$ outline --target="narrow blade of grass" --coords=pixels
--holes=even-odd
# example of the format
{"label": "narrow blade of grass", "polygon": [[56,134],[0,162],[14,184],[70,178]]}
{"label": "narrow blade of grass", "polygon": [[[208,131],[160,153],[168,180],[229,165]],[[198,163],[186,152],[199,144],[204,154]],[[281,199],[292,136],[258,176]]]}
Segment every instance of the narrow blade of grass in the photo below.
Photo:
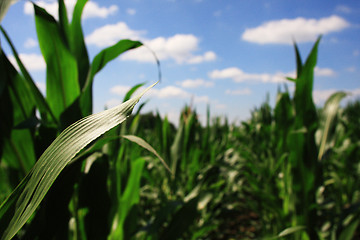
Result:
{"label": "narrow blade of grass", "polygon": [[173,174],[169,167],[164,160],[157,152],[153,147],[144,140],[142,138],[132,135],[124,135],[123,138],[128,139],[128,140],[133,142],[146,149],[151,152],[157,157],[159,158],[159,159],[168,171],[172,174]]}

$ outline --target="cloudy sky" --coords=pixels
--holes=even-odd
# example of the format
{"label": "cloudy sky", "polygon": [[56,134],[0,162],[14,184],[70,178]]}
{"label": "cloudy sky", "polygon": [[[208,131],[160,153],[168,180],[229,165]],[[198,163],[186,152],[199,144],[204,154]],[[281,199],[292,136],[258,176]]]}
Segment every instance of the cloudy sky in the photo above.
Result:
{"label": "cloudy sky", "polygon": [[[83,27],[89,54],[91,59],[102,49],[111,45],[124,38],[140,40],[155,52],[161,62],[163,81],[147,94],[143,100],[149,99],[144,112],[157,110],[176,122],[181,108],[186,104],[196,107],[201,119],[205,118],[206,108],[209,104],[213,116],[225,115],[232,121],[244,120],[250,116],[250,110],[265,101],[268,93],[271,105],[275,105],[276,93],[279,88],[284,89],[285,84],[293,90],[293,84],[285,80],[286,75],[294,77],[295,63],[293,40],[297,41],[304,61],[318,36],[322,33],[315,76],[314,98],[319,107],[329,95],[338,90],[344,90],[352,94],[347,100],[360,98],[360,0],[327,1],[315,0],[292,1],[282,0],[142,0],[118,0],[96,1],[87,2],[83,16]],[[126,92],[136,84],[145,82],[149,85],[157,80],[157,69],[154,58],[148,48],[142,47],[122,55],[110,64],[96,77],[94,85],[94,112],[101,111],[106,106],[110,107],[121,102]],[[7,30],[23,60],[40,88],[45,89],[45,65],[37,43],[32,4],[28,1],[20,0],[12,6],[2,22],[3,27]],[[57,1],[42,0],[34,2],[43,7],[51,14],[57,16]],[[70,16],[76,0],[65,0]],[[11,59],[11,53],[1,35],[1,43]]]}

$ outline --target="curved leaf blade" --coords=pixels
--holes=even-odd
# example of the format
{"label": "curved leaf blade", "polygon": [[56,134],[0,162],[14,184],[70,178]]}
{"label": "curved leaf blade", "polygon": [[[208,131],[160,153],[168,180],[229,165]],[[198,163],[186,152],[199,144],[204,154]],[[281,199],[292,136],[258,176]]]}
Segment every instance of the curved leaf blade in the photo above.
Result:
{"label": "curved leaf blade", "polygon": [[[142,96],[147,91],[154,86],[156,82],[139,95],[118,106],[84,118],[71,125],[63,131],[45,151],[33,168],[18,187],[0,207],[0,211],[1,215],[9,216],[9,211],[14,211],[11,221],[9,222],[5,231],[2,235],[1,240],[7,240],[12,238],[26,222],[36,209],[59,174],[79,151],[101,135],[112,128],[126,120],[126,119]],[[19,196],[17,201],[14,201],[14,196]]]}
{"label": "curved leaf blade", "polygon": [[145,85],[145,83],[142,83],[138,84],[131,88],[126,94],[123,100],[123,102],[124,102],[130,99],[133,93],[141,87]]}
{"label": "curved leaf blade", "polygon": [[323,134],[321,140],[319,152],[318,156],[318,160],[321,160],[325,151],[325,147],[328,137],[329,131],[334,119],[337,114],[340,102],[347,94],[344,92],[339,91],[333,94],[329,97],[325,104],[324,109],[325,125],[323,130]]}
{"label": "curved leaf blade", "polygon": [[126,40],[120,40],[114,45],[104,49],[98,54],[94,58],[91,64],[87,77],[86,81],[82,89],[81,88],[82,92],[80,100],[81,107],[83,114],[92,113],[92,84],[94,80],[94,76],[103,68],[104,68],[107,63],[113,60],[121,54],[129,50],[142,46],[142,43],[138,41]]}
{"label": "curved leaf blade", "polygon": [[133,135],[123,135],[122,137],[129,140],[130,141],[135,143],[142,147],[151,152],[157,157],[159,158],[159,159],[165,167],[171,174],[172,172],[169,167],[166,163],[165,161],[157,152],[151,145],[141,138]]}
{"label": "curved leaf blade", "polygon": [[290,227],[284,230],[280,233],[279,233],[278,237],[284,237],[291,234],[301,231],[305,230],[305,226],[293,226],[295,227]]}

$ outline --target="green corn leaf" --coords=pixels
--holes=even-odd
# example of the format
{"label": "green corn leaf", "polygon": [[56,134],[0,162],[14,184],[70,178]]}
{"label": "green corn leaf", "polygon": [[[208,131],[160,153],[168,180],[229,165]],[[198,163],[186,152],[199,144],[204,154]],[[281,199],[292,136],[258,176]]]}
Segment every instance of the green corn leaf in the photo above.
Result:
{"label": "green corn leaf", "polygon": [[124,102],[130,99],[133,93],[141,87],[145,85],[145,83],[142,83],[138,84],[131,88],[126,94],[123,100],[123,102]]}
{"label": "green corn leaf", "polygon": [[6,14],[6,13],[8,10],[10,6],[13,2],[16,2],[13,0],[1,0],[0,3],[0,22],[1,22],[3,18]]}
{"label": "green corn leaf", "polygon": [[153,87],[155,83],[138,96],[129,100],[123,104],[96,114],[91,115],[80,120],[65,129],[45,151],[25,178],[8,198],[0,207],[0,220],[5,216],[12,215],[11,221],[1,225],[0,230],[1,240],[7,240],[12,238],[26,222],[36,209],[59,174],[79,151],[105,132],[126,120],[127,116],[131,113],[135,105],[146,91]]}
{"label": "green corn leaf", "polygon": [[68,38],[72,36],[68,33],[70,32],[68,19],[66,7],[64,1],[65,0],[60,0],[58,1],[59,5],[58,11],[59,15],[59,23],[60,33],[63,40],[65,44],[69,47],[69,42],[70,42]]}
{"label": "green corn leaf", "polygon": [[30,91],[28,92],[31,94],[35,101],[36,105],[40,112],[43,121],[46,121],[46,117],[48,113],[50,115],[53,122],[57,123],[57,120],[51,110],[44,97],[36,85],[20,59],[18,54],[13,44],[5,30],[0,26],[0,28],[4,36],[11,48],[14,56],[21,72],[24,78],[26,83],[23,84],[27,85]]}
{"label": "green corn leaf", "polygon": [[279,233],[278,237],[284,237],[291,234],[301,231],[302,231],[306,228],[303,226],[297,226],[293,227],[290,227],[284,230],[280,233]]}
{"label": "green corn leaf", "polygon": [[344,228],[340,234],[339,238],[337,239],[342,240],[350,240],[354,239],[356,232],[357,229],[359,225],[360,221],[359,219],[357,219],[353,221],[346,226]]}
{"label": "green corn leaf", "polygon": [[298,47],[296,43],[294,43],[295,49],[296,61],[297,73],[297,77],[300,76],[300,75],[302,71],[302,61],[300,53]]}
{"label": "green corn leaf", "polygon": [[321,140],[319,152],[318,156],[318,160],[321,160],[323,155],[325,151],[325,147],[328,137],[329,132],[334,119],[337,114],[340,101],[347,95],[345,92],[336,92],[329,97],[325,104],[324,109],[325,124],[324,128],[322,132],[323,134]]}
{"label": "green corn leaf", "polygon": [[295,44],[295,48],[297,59],[298,74],[295,85],[294,105],[295,107],[294,111],[295,115],[294,123],[292,127],[292,132],[286,139],[286,143],[289,147],[289,161],[291,164],[291,172],[293,176],[292,188],[295,195],[295,208],[298,215],[296,218],[297,224],[306,226],[306,232],[311,239],[318,239],[315,226],[318,219],[316,209],[312,207],[316,202],[314,197],[318,188],[322,183],[322,177],[321,165],[318,160],[318,151],[315,140],[315,133],[319,124],[316,108],[312,98],[314,77],[314,71],[317,61],[318,46],[321,38],[320,36],[315,43],[305,63],[300,67],[299,61],[301,61],[299,52]]}
{"label": "green corn leaf", "polygon": [[87,0],[78,0],[74,8],[72,19],[70,26],[70,48],[77,61],[78,65],[79,83],[81,89],[83,89],[86,82],[86,80],[89,70],[90,66],[88,54],[85,43],[81,23],[81,16]]}
{"label": "green corn leaf", "polygon": [[88,79],[89,83],[88,84],[92,83],[92,79],[95,75],[97,73],[109,62],[117,57],[126,51],[142,46],[142,43],[138,41],[126,40],[120,40],[120,41],[113,45],[103,50],[98,54],[95,57],[91,65],[91,67],[90,78]]}
{"label": "green corn leaf", "polygon": [[[312,94],[313,90],[314,74],[314,69],[316,65],[317,61],[317,57],[318,47],[321,37],[319,37],[311,51],[305,63],[298,71],[298,75],[296,81],[296,86],[294,99],[295,103],[296,117],[297,127],[301,127],[305,126],[306,128],[313,126],[314,122],[316,122],[316,110],[315,106],[313,102]],[[296,51],[298,55],[299,54],[297,49]],[[295,50],[297,47],[295,44]],[[300,63],[296,65],[301,65]]]}
{"label": "green corn leaf", "polygon": [[185,232],[189,231],[190,227],[193,225],[200,213],[199,212],[197,208],[199,200],[199,197],[196,197],[184,203],[183,204],[180,208],[174,215],[171,220],[169,224],[164,230],[159,239],[163,240],[168,239],[179,239],[183,236]]}
{"label": "green corn leaf", "polygon": [[183,147],[184,131],[185,125],[184,121],[180,121],[178,130],[177,131],[176,135],[170,150],[171,152],[171,171],[173,174],[173,179],[176,175],[177,169],[177,165],[180,160],[181,160],[183,151]]}
{"label": "green corn leaf", "polygon": [[76,60],[69,50],[58,24],[54,18],[43,9],[34,4],[36,29],[40,48],[45,60],[47,67],[46,75],[47,83],[46,89],[47,101],[55,116],[59,118],[66,108],[67,108],[80,96],[80,88],[78,82],[78,73]]}
{"label": "green corn leaf", "polygon": [[3,152],[0,158],[12,167],[19,169],[22,177],[28,172],[36,160],[33,145],[33,140],[29,129],[12,129],[16,126],[26,121],[34,116],[34,112],[35,104],[30,90],[25,79],[17,72],[5,55],[4,52],[0,52],[0,68],[6,70],[0,72],[0,81],[4,88],[0,97],[1,102],[0,109],[0,114],[2,117],[0,124],[1,135],[5,136],[0,141],[3,148]]}
{"label": "green corn leaf", "polygon": [[139,202],[140,198],[140,182],[144,165],[145,165],[145,160],[141,158],[131,162],[131,169],[126,188],[123,195],[121,196],[118,207],[118,212],[114,219],[112,228],[111,233],[108,239],[120,240],[124,239],[124,223],[127,216],[133,206]]}
{"label": "green corn leaf", "polygon": [[159,158],[159,159],[165,167],[170,173],[172,173],[169,167],[166,163],[164,159],[160,156],[154,148],[144,140],[142,138],[132,135],[123,135],[122,137],[137,144],[142,147],[151,152],[157,157]]}
{"label": "green corn leaf", "polygon": [[109,62],[113,60],[121,54],[129,50],[142,46],[142,43],[138,41],[126,40],[120,40],[114,45],[102,50],[100,53],[95,56],[91,64],[89,72],[87,76],[86,83],[82,89],[81,100],[80,98],[81,107],[82,111],[86,111],[83,113],[92,112],[92,101],[90,101],[92,98],[92,85],[95,75]]}

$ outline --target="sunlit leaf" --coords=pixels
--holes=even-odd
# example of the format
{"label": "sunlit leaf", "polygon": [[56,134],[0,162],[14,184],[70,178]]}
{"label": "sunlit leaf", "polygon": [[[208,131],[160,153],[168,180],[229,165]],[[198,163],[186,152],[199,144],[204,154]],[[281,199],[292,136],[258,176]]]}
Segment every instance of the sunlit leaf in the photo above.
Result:
{"label": "sunlit leaf", "polygon": [[142,138],[132,135],[124,135],[122,137],[131,141],[146,149],[151,152],[157,157],[159,158],[159,159],[165,167],[170,173],[172,173],[170,169],[163,158],[161,157],[153,147],[144,140]]}
{"label": "sunlit leaf", "polygon": [[[131,113],[135,105],[139,100],[143,94],[155,85],[155,83],[138,96],[129,100],[123,104],[96,114],[91,115],[80,120],[65,129],[45,151],[30,172],[19,186],[0,207],[0,220],[5,215],[13,214],[11,221],[7,223],[7,227],[4,233],[0,232],[2,236],[1,240],[7,240],[12,238],[26,222],[35,210],[42,200],[53,183],[60,173],[78,152],[87,145],[105,132],[126,120],[127,116]],[[18,200],[14,202],[14,195]],[[15,211],[10,214],[9,211]],[[16,208],[13,207],[16,203]]]}
{"label": "sunlit leaf", "polygon": [[337,114],[340,101],[347,95],[345,92],[336,92],[329,97],[325,104],[324,109],[325,124],[323,131],[322,130],[323,134],[321,140],[319,152],[318,159],[321,160],[325,150],[325,146],[327,141],[330,128],[334,119]]}
{"label": "sunlit leaf", "polygon": [[279,235],[277,236],[282,237],[298,232],[303,230],[306,228],[303,226],[294,226],[296,227],[291,227],[284,230],[280,233],[279,234]]}
{"label": "sunlit leaf", "polygon": [[17,2],[14,0],[1,0],[0,3],[0,22],[1,22],[3,18],[6,14],[6,12],[7,12],[9,8],[12,3]]}

